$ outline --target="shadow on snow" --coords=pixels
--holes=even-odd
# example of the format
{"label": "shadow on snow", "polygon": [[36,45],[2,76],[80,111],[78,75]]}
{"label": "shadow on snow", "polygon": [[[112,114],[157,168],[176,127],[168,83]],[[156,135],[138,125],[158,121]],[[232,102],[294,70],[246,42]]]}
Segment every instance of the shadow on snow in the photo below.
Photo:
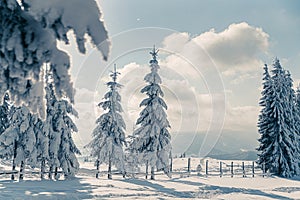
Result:
{"label": "shadow on snow", "polygon": [[94,197],[91,195],[93,188],[90,184],[84,183],[80,183],[81,178],[74,178],[74,179],[58,181],[45,180],[41,181],[37,180],[31,181],[33,180],[27,180],[19,182],[9,181],[0,181],[0,199],[76,199],[91,199]]}
{"label": "shadow on snow", "polygon": [[[171,197],[188,198],[192,198],[194,197],[193,193],[189,191],[185,192],[176,191],[175,189],[170,188],[166,188],[163,186],[157,183],[152,183],[156,181],[151,181],[139,179],[128,179],[124,180],[121,180],[128,183],[135,184],[139,186],[143,186],[149,188],[147,189],[151,189],[155,190],[155,193],[163,194],[165,196]],[[160,196],[162,195],[157,195]]]}

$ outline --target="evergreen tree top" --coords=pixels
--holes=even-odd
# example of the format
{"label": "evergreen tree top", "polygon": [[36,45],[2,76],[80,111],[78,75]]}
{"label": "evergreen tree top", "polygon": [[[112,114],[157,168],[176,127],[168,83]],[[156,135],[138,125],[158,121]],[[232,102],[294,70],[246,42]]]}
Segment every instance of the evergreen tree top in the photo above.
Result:
{"label": "evergreen tree top", "polygon": [[154,63],[157,64],[158,63],[156,57],[157,59],[158,52],[159,50],[155,48],[155,46],[154,44],[153,50],[150,52],[149,52],[152,56],[152,60],[150,60],[150,64]]}
{"label": "evergreen tree top", "polygon": [[272,72],[275,78],[276,77],[280,76],[284,73],[284,69],[282,67],[278,58],[275,58],[273,65],[274,69],[273,68]]}
{"label": "evergreen tree top", "polygon": [[120,73],[116,70],[116,64],[114,64],[114,71],[111,71],[110,76],[112,79],[112,81],[108,82],[106,85],[112,89],[110,90],[115,90],[116,88],[120,88],[122,85],[118,83],[117,84],[117,79],[118,75],[122,74]]}
{"label": "evergreen tree top", "polygon": [[265,64],[264,67],[264,72],[263,76],[264,74],[263,80],[269,80],[270,78],[270,74],[269,73],[267,64]]}
{"label": "evergreen tree top", "polygon": [[112,78],[114,83],[115,82],[116,82],[118,74],[119,75],[120,75],[119,71],[118,73],[116,69],[116,64],[114,64],[114,71],[112,71],[110,75]]}

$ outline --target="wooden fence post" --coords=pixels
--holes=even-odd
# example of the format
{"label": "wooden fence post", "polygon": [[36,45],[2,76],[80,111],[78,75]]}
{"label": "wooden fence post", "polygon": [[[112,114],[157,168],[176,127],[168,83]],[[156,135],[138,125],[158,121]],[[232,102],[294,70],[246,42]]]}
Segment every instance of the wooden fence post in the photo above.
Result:
{"label": "wooden fence post", "polygon": [[206,166],[205,171],[207,177],[208,175],[208,160],[206,160]]}
{"label": "wooden fence post", "polygon": [[242,163],[242,167],[243,177],[246,177],[245,169],[245,165],[243,161]]}
{"label": "wooden fence post", "polygon": [[222,167],[222,161],[220,161],[220,176],[221,178],[223,174]]}
{"label": "wooden fence post", "polygon": [[188,158],[188,173],[190,173],[191,169],[190,170],[191,158]]}
{"label": "wooden fence post", "polygon": [[254,177],[255,171],[255,167],[254,169],[255,165],[254,167],[254,160],[252,163],[252,177]]}
{"label": "wooden fence post", "polygon": [[173,158],[171,156],[170,163],[170,171],[172,174],[173,166]]}
{"label": "wooden fence post", "polygon": [[231,176],[232,178],[234,174],[233,163],[234,162],[231,162]]}

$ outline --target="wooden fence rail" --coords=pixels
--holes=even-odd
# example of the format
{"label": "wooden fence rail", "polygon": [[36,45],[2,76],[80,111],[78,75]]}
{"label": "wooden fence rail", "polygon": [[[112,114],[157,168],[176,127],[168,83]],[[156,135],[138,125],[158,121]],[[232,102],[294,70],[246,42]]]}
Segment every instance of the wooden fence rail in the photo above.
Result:
{"label": "wooden fence rail", "polygon": [[[198,164],[192,163],[192,158],[187,159],[186,167],[182,167],[182,162],[179,168],[176,164],[172,158],[170,164],[170,171],[172,175],[189,176],[220,176],[218,177],[228,176],[232,177],[237,176],[247,177],[248,176],[254,177],[257,176],[261,176],[265,177],[267,174],[265,169],[265,165],[259,166],[253,161],[227,161],[229,162],[223,161],[225,160],[212,163],[211,164],[209,160],[205,160],[202,164]],[[0,170],[0,175],[14,175],[18,174],[20,178],[26,175],[41,175],[41,171],[31,171],[27,169],[23,173],[16,170]],[[135,177],[144,176],[148,174],[147,166],[145,171],[131,173],[131,172],[126,173],[127,176],[131,176]],[[101,176],[107,175],[107,170],[100,171],[99,165],[96,165],[96,169],[92,172],[95,173],[97,179]],[[112,174],[115,175],[125,175],[113,169]],[[163,174],[162,170],[154,173],[155,175],[159,175]],[[44,171],[43,174],[49,174],[49,171]],[[63,171],[58,171],[57,174],[63,174]],[[192,164],[194,164],[194,168],[193,169]]]}

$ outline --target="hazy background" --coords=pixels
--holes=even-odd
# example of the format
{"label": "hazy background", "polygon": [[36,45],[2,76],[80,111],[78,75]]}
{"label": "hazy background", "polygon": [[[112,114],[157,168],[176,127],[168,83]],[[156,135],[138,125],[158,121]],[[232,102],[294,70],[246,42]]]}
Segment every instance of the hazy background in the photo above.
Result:
{"label": "hazy background", "polygon": [[124,86],[121,91],[124,116],[127,126],[127,134],[131,134],[138,115],[141,110],[138,106],[140,102],[145,96],[138,92],[144,86],[143,77],[150,69],[147,64],[151,58],[149,52],[154,44],[160,49],[159,55],[160,73],[163,80],[162,86],[165,93],[164,98],[168,105],[168,118],[172,127],[170,131],[172,133],[173,153],[178,155],[184,152],[190,155],[200,156],[209,155],[229,158],[233,156],[243,159],[255,159],[255,152],[248,151],[254,151],[257,146],[258,135],[256,125],[259,112],[258,102],[260,95],[262,68],[264,63],[271,64],[277,55],[285,69],[290,70],[296,86],[299,82],[300,72],[300,48],[299,44],[300,26],[300,1],[253,1],[249,2],[231,1],[197,0],[183,1],[179,0],[151,1],[130,0],[126,1],[98,1],[103,13],[103,17],[112,42],[111,56],[107,62],[102,61],[100,54],[91,46],[87,55],[81,55],[77,53],[74,40],[68,47],[62,44],[61,48],[67,49],[72,57],[72,77],[77,91],[75,104],[80,116],[76,122],[80,131],[75,137],[76,144],[81,147],[90,141],[96,118],[101,114],[101,110],[95,106],[102,98],[107,89],[104,84],[108,79],[108,74],[115,62],[121,74],[119,80]]}

